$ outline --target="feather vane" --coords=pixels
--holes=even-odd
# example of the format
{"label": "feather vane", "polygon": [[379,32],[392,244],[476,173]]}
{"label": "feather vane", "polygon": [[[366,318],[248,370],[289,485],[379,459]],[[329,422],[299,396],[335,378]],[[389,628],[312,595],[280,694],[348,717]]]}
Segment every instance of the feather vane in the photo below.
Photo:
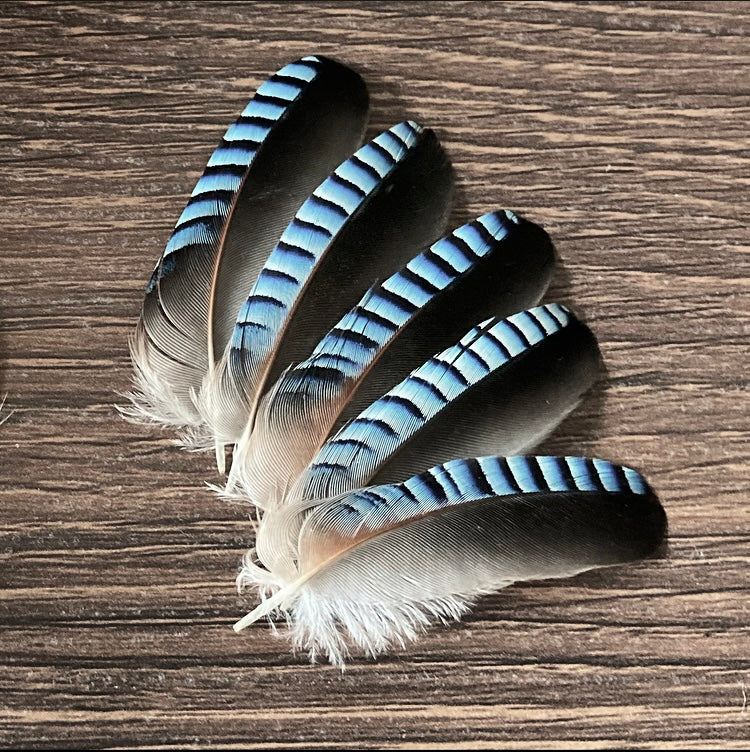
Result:
{"label": "feather vane", "polygon": [[361,78],[351,70],[322,56],[307,56],[283,68],[262,85],[211,156],[148,282],[140,321],[130,344],[135,373],[135,390],[128,395],[132,405],[120,410],[126,418],[180,428],[189,442],[210,443],[212,438],[196,404],[196,395],[231,333],[238,309],[280,233],[315,186],[360,142],[367,113],[367,93]]}

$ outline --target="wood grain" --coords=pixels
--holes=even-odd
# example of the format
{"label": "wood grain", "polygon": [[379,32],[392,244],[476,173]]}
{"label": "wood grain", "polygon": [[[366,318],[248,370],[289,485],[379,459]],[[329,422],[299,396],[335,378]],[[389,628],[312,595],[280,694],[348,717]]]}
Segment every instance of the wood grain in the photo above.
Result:
{"label": "wood grain", "polygon": [[[203,3],[5,3],[0,4],[2,241],[0,385],[12,414],[0,430],[0,654],[0,744],[6,747],[561,747],[742,747],[750,740],[749,417],[747,390],[750,65],[748,5],[731,3],[487,3],[483,2]],[[433,630],[417,644],[378,662],[355,661],[344,674],[328,666],[311,666],[262,625],[236,636],[228,627],[249,606],[234,593],[233,574],[253,535],[242,508],[219,501],[202,484],[215,479],[210,458],[176,450],[168,436],[123,422],[112,407],[131,379],[127,346],[149,273],[211,149],[261,81],[287,61],[315,51],[337,57],[361,71],[372,91],[372,132],[408,116],[435,128],[453,159],[460,181],[455,223],[504,205],[545,225],[555,241],[562,261],[548,299],[568,303],[584,316],[600,339],[608,373],[592,395],[541,449],[595,455],[641,467],[660,494],[671,520],[669,557],[558,582],[519,586],[486,598],[463,624]]]}

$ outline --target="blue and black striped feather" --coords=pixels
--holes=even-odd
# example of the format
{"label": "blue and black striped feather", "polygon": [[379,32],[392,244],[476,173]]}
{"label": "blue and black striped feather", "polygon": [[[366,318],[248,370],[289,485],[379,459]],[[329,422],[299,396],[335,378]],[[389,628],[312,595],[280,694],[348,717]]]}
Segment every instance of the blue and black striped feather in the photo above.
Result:
{"label": "blue and black striped feather", "polygon": [[[489,516],[499,518],[481,532],[488,532],[495,525],[507,526],[500,532],[510,549],[511,517],[520,537],[527,537],[545,559],[555,538],[578,538],[581,531],[608,534],[588,543],[601,547],[599,565],[640,558],[651,554],[663,539],[666,521],[661,505],[641,474],[631,468],[619,466],[605,460],[580,457],[517,456],[487,456],[469,459],[456,459],[433,467],[398,484],[377,485],[357,490],[317,506],[303,526],[300,537],[300,559],[304,563],[305,535],[334,533],[341,538],[357,538],[426,516],[455,509],[465,511],[472,503],[489,501]],[[579,539],[575,544],[584,554],[590,548]],[[444,540],[449,542],[454,536],[448,528]]]}
{"label": "blue and black striped feather", "polygon": [[[483,457],[445,462],[398,484],[374,485],[327,500],[309,510],[297,536],[295,575],[277,583],[278,591],[235,625],[237,630],[278,609],[289,613],[296,643],[342,664],[351,643],[375,655],[396,643],[415,638],[428,621],[459,617],[476,597],[519,581],[566,577],[591,569],[632,561],[656,554],[666,534],[666,516],[658,500],[639,472],[603,460],[574,457]],[[242,584],[253,584],[255,575],[250,567],[240,575]]]}
{"label": "blue and black striped feather", "polygon": [[490,453],[513,454],[527,450],[549,433],[577,404],[599,374],[600,358],[597,342],[589,329],[560,304],[548,304],[512,315],[505,319],[492,318],[471,329],[457,344],[437,354],[342,427],[319,451],[298,483],[297,494],[304,498],[327,498],[368,484],[399,481],[433,464],[456,458]]}
{"label": "blue and black striped feather", "polygon": [[261,405],[250,442],[236,453],[230,484],[236,478],[258,498],[265,499],[292,483],[331,433],[437,351],[456,341],[471,325],[491,314],[504,316],[537,303],[547,288],[554,264],[554,250],[547,234],[539,227],[507,210],[486,214],[443,237],[399,271],[373,288],[321,339],[310,357],[283,374]]}
{"label": "blue and black striped feather", "polygon": [[192,425],[201,421],[192,397],[230,338],[238,310],[279,236],[309,193],[360,142],[366,121],[368,98],[363,80],[347,67],[320,56],[308,56],[286,66],[262,84],[237,121],[226,132],[197,183],[148,284],[140,322],[132,346],[138,389],[131,413],[172,425]]}
{"label": "blue and black striped feather", "polygon": [[270,255],[247,299],[240,307],[234,330],[215,378],[204,390],[205,418],[215,433],[223,442],[235,442],[250,429],[259,398],[290,364],[305,359],[333,323],[356,302],[374,279],[390,275],[418,250],[430,244],[443,229],[448,215],[453,183],[453,170],[434,133],[408,121],[397,124],[360,148],[354,155],[338,166],[301,206]]}

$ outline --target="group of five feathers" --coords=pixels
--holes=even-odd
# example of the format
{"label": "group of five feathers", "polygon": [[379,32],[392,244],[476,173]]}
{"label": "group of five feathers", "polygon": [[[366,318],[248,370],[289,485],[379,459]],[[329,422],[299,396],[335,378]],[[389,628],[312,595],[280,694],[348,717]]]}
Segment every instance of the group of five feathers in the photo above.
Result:
{"label": "group of five feathers", "polygon": [[566,416],[597,377],[600,355],[594,335],[566,307],[553,303],[538,306],[552,275],[555,251],[545,230],[507,210],[488,213],[445,235],[453,186],[452,166],[433,132],[410,121],[400,122],[361,147],[369,99],[362,78],[346,66],[321,56],[307,56],[284,67],[263,84],[211,156],[152,275],[131,347],[136,379],[127,417],[176,428],[185,444],[215,449],[219,470],[224,472],[225,446],[234,448],[224,494],[250,501],[255,511],[256,545],[246,556],[237,584],[256,590],[261,604],[235,625],[237,630],[264,616],[285,614],[294,645],[342,666],[351,651],[376,655],[415,638],[432,622],[459,618],[479,596],[518,581],[570,576],[588,569],[635,560],[653,553],[664,538],[667,520],[658,499],[638,472],[603,460],[578,457],[523,456]]}

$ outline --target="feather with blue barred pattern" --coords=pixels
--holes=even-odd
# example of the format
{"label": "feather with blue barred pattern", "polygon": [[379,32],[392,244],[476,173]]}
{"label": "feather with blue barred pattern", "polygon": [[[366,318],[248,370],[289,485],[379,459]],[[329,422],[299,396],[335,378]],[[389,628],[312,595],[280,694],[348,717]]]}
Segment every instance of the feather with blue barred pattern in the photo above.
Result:
{"label": "feather with blue barred pattern", "polygon": [[302,361],[331,326],[351,306],[374,279],[392,274],[419,250],[433,241],[445,228],[453,186],[453,173],[449,161],[433,132],[407,120],[383,132],[340,165],[306,199],[272,251],[246,301],[240,306],[232,336],[220,360],[204,383],[199,402],[205,420],[219,443],[233,444],[252,433],[258,400],[291,363]]}
{"label": "feather with blue barred pattern", "polygon": [[363,80],[349,68],[321,56],[307,56],[282,68],[262,84],[237,121],[228,129],[197,183],[148,284],[140,320],[130,346],[135,369],[135,390],[128,394],[132,404],[120,410],[129,419],[175,427],[183,432],[186,443],[209,444],[214,442],[196,404],[196,395],[230,339],[239,308],[284,228],[310,193],[361,141],[368,110],[368,96]]}
{"label": "feather with blue barred pattern", "polygon": [[479,596],[520,581],[568,577],[590,569],[630,562],[651,555],[658,549],[666,530],[665,512],[640,473],[605,461],[573,457],[514,457],[452,460],[397,484],[376,485],[319,502],[301,503],[304,518],[297,537],[295,559],[290,568],[269,573],[248,556],[238,581],[241,588],[257,588],[264,601],[234,625],[237,632],[264,616],[276,613],[286,614],[295,646],[309,651],[312,660],[322,654],[335,664],[343,665],[352,648],[373,656],[417,638],[431,623],[459,619]]}

